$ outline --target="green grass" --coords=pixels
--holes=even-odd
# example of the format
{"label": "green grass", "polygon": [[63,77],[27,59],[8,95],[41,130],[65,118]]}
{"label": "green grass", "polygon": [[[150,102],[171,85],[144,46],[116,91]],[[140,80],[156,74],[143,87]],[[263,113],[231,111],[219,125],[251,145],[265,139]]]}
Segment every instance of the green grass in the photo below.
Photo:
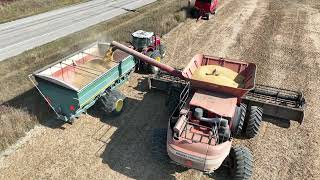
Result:
{"label": "green grass", "polygon": [[[124,42],[130,41],[132,32],[141,29],[149,31],[153,31],[158,34],[163,35],[168,32],[186,19],[185,13],[183,9],[187,3],[183,0],[174,1],[168,0],[160,0],[155,3],[139,9],[137,12],[131,12],[110,21],[102,23],[87,29],[60,39],[26,52],[18,56],[11,58],[0,63],[0,102],[5,108],[9,108],[11,111],[3,111],[1,118],[2,123],[7,124],[4,128],[0,128],[0,150],[15,142],[20,137],[37,123],[46,124],[46,120],[50,118],[47,107],[42,99],[29,80],[27,76],[34,71],[60,59],[61,58],[98,40],[105,41],[115,40]],[[17,115],[11,116],[12,112]]]}
{"label": "green grass", "polygon": [[14,0],[10,1],[6,1],[5,3],[0,3],[0,23],[2,23],[15,20],[21,18],[41,13],[60,8],[62,7],[71,5],[88,1],[89,0]]}

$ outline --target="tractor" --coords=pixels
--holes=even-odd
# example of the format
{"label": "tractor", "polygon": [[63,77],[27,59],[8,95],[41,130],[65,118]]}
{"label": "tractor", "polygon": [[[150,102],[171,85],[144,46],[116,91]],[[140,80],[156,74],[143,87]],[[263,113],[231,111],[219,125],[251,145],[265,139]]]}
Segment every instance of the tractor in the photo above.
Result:
{"label": "tractor", "polygon": [[240,146],[233,146],[232,143],[235,137],[243,137],[252,138],[257,136],[261,125],[263,116],[267,116],[278,119],[285,120],[295,120],[302,124],[304,113],[304,107],[305,101],[302,93],[293,91],[255,84],[256,70],[257,68],[255,64],[242,61],[228,59],[199,54],[193,57],[187,66],[181,71],[162,63],[129,48],[117,42],[113,41],[111,45],[125,52],[134,56],[144,62],[157,67],[161,70],[157,74],[151,75],[148,79],[150,89],[155,89],[163,91],[168,94],[167,106],[169,111],[169,118],[167,129],[155,129],[152,139],[152,151],[155,156],[160,156],[164,152],[173,162],[186,167],[196,169],[204,172],[210,174],[222,166],[228,168],[230,174],[233,179],[249,179],[253,172],[253,156],[248,148]]}
{"label": "tractor", "polygon": [[191,15],[196,18],[198,19],[196,20],[202,19],[200,18],[204,19],[209,20],[210,16],[210,14],[215,15],[216,13],[217,6],[218,4],[218,0],[190,0],[188,1],[188,5]]}
{"label": "tractor", "polygon": [[[163,45],[161,44],[161,40],[159,36],[155,35],[154,32],[148,32],[141,30],[135,31],[137,32],[132,33],[132,42],[130,43],[134,50],[135,50],[157,61],[158,62],[162,61],[161,60],[165,55],[165,49]],[[155,73],[159,70],[157,67],[149,65],[150,64],[145,63],[139,59],[137,59],[138,61],[136,68],[139,71]]]}

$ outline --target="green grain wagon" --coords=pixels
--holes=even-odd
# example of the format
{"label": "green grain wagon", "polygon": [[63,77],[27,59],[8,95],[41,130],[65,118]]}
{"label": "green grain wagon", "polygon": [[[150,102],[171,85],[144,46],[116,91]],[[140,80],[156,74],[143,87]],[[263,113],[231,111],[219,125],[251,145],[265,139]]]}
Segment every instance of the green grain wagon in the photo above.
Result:
{"label": "green grain wagon", "polygon": [[115,51],[113,60],[105,60],[104,55],[109,47],[109,43],[95,43],[86,48],[41,69],[28,76],[30,79],[60,120],[71,122],[85,112],[98,101],[103,105],[103,109],[115,113],[121,113],[124,101],[124,97],[116,88],[127,80],[130,74],[134,70],[136,62],[135,63],[134,57],[122,51],[118,50]]}

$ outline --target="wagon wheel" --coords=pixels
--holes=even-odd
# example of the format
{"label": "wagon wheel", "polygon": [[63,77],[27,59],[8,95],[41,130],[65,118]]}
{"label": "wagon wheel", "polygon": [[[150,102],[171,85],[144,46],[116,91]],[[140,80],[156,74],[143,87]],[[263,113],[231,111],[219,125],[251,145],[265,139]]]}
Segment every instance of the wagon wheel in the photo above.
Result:
{"label": "wagon wheel", "polygon": [[112,91],[108,91],[105,95],[99,98],[98,103],[100,107],[104,112],[113,114],[114,115],[119,115],[123,112],[125,104],[125,97],[122,93],[117,90],[113,90]]}

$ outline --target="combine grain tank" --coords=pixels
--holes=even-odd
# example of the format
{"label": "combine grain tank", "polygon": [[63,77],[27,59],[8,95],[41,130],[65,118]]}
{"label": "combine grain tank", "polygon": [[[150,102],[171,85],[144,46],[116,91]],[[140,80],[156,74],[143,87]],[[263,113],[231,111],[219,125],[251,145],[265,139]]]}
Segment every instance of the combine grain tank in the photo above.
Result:
{"label": "combine grain tank", "polygon": [[112,60],[104,58],[106,53],[109,48],[109,44],[100,43],[96,43],[90,46],[39,70],[38,70],[28,77],[34,82],[32,76],[33,76],[37,83],[34,84],[38,90],[56,114],[59,119],[68,122],[72,122],[74,118],[79,117],[81,113],[85,112],[99,100],[100,100],[102,105],[108,106],[103,109],[118,113],[122,111],[124,96],[116,90],[117,87],[127,80],[129,75],[134,69],[136,64],[133,56],[119,50],[115,51]]}

